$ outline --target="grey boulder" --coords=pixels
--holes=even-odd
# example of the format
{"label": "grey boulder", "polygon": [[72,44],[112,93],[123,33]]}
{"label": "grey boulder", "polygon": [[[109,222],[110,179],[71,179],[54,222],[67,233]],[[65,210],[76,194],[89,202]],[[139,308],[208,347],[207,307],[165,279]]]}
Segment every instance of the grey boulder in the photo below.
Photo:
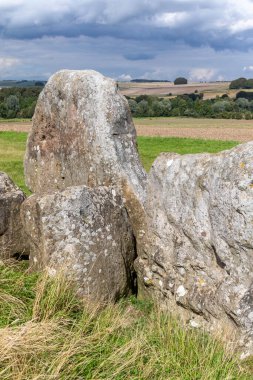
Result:
{"label": "grey boulder", "polygon": [[21,205],[25,199],[25,194],[16,186],[14,184],[7,174],[0,172],[0,259],[10,258],[16,254],[21,255],[27,252],[27,246],[26,242],[24,238],[22,225],[20,217],[20,209]]}
{"label": "grey boulder", "polygon": [[203,326],[210,330],[231,331],[238,335],[238,341],[245,355],[253,352],[253,143],[247,143],[231,150],[215,154],[202,154],[181,156],[176,154],[162,154],[156,160],[149,175],[146,201],[144,205],[146,212],[146,226],[143,232],[143,238],[138,250],[138,258],[135,265],[138,273],[138,287],[140,296],[153,298],[163,307],[182,316],[193,326]]}
{"label": "grey boulder", "polygon": [[145,195],[146,174],[139,160],[136,141],[136,133],[127,101],[119,92],[116,82],[94,71],[76,71],[62,70],[53,75],[49,80],[38,100],[33,120],[32,130],[28,139],[25,160],[25,171],[26,183],[33,193],[46,193],[65,189],[70,186],[85,185],[90,187],[115,185],[120,190],[133,213],[137,204],[136,199],[142,202]]}
{"label": "grey boulder", "polygon": [[61,271],[77,285],[78,295],[92,297],[92,299],[107,300],[113,301],[134,291],[136,286],[135,281],[133,263],[135,256],[135,240],[128,220],[128,216],[121,199],[114,188],[98,187],[94,189],[83,186],[68,187],[63,191],[41,196],[34,195],[28,198],[22,205],[22,217],[26,233],[31,245],[30,263],[33,269],[46,269],[50,274],[55,275]]}

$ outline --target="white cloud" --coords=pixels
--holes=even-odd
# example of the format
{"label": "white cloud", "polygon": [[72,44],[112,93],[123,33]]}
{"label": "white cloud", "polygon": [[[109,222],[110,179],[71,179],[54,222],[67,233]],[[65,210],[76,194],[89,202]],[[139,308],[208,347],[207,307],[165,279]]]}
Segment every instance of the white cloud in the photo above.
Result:
{"label": "white cloud", "polygon": [[253,65],[248,65],[250,66],[244,66],[243,71],[253,71]]}
{"label": "white cloud", "polygon": [[217,72],[215,69],[207,68],[195,68],[190,71],[190,76],[189,80],[194,81],[208,81],[213,80]]}
{"label": "white cloud", "polygon": [[132,80],[132,76],[128,74],[123,74],[119,76],[116,78],[116,79],[120,81],[123,81],[128,82]]}
{"label": "white cloud", "polygon": [[5,68],[10,68],[14,66],[16,66],[21,63],[20,59],[8,57],[0,57],[0,70],[7,69]]}
{"label": "white cloud", "polygon": [[249,19],[243,19],[233,23],[229,28],[230,29],[232,33],[236,33],[243,32],[248,30],[253,29],[253,18]]}
{"label": "white cloud", "polygon": [[154,25],[158,27],[177,27],[189,18],[189,14],[185,12],[166,12],[154,16],[152,19],[153,26]]}

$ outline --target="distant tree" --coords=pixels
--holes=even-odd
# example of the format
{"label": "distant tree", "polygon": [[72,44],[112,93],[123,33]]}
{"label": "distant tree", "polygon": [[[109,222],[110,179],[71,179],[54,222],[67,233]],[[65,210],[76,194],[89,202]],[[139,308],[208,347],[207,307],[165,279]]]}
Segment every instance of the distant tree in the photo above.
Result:
{"label": "distant tree", "polygon": [[136,116],[149,116],[149,105],[147,101],[145,100],[141,100],[137,105],[137,109]]}
{"label": "distant tree", "polygon": [[212,105],[212,109],[214,112],[221,113],[225,111],[231,111],[231,105],[229,101],[225,100],[219,100],[221,101],[217,101]]}
{"label": "distant tree", "polygon": [[2,118],[6,118],[7,116],[8,111],[7,107],[5,103],[0,103],[0,117]]}
{"label": "distant tree", "polygon": [[147,101],[148,103],[149,97],[148,95],[140,95],[136,97],[135,100],[137,103],[141,102],[143,100]]}
{"label": "distant tree", "polygon": [[19,105],[19,98],[15,95],[10,95],[6,100],[6,105],[9,110],[14,111],[14,112],[19,110],[20,106]]}
{"label": "distant tree", "polygon": [[152,103],[152,107],[154,116],[169,116],[169,114],[171,110],[172,106],[171,107],[171,102],[168,100],[160,100],[162,101],[157,100]]}
{"label": "distant tree", "polygon": [[249,100],[245,98],[237,98],[235,102],[240,108],[247,109],[249,108]]}
{"label": "distant tree", "polygon": [[242,89],[246,88],[248,80],[246,78],[242,77],[239,78],[234,80],[230,83],[230,84],[229,88],[232,89]]}
{"label": "distant tree", "polygon": [[183,85],[188,83],[187,79],[183,77],[179,77],[174,80],[174,85]]}
{"label": "distant tree", "polygon": [[250,113],[249,111],[245,113],[245,119],[247,120],[251,120],[252,118],[252,116],[251,111]]}
{"label": "distant tree", "polygon": [[180,110],[177,106],[177,108],[172,109],[172,116],[176,116],[175,117],[182,115],[180,114]]}
{"label": "distant tree", "polygon": [[252,99],[249,103],[249,110],[253,112],[253,101]]}
{"label": "distant tree", "polygon": [[193,100],[194,101],[198,99],[202,99],[203,97],[203,93],[199,93],[201,94],[194,92],[196,93],[185,94],[186,99],[187,97]]}
{"label": "distant tree", "polygon": [[44,87],[45,83],[41,81],[37,81],[33,84],[36,86],[40,87]]}
{"label": "distant tree", "polygon": [[253,100],[253,92],[251,92],[241,91],[236,94],[236,99],[243,98],[251,100]]}
{"label": "distant tree", "polygon": [[246,88],[249,89],[253,89],[253,79],[248,79],[246,85],[245,89]]}
{"label": "distant tree", "polygon": [[199,115],[192,109],[186,109],[184,112],[183,116],[188,117],[196,117]]}
{"label": "distant tree", "polygon": [[133,99],[129,99],[128,102],[132,115],[135,116],[137,112],[138,105],[136,101]]}

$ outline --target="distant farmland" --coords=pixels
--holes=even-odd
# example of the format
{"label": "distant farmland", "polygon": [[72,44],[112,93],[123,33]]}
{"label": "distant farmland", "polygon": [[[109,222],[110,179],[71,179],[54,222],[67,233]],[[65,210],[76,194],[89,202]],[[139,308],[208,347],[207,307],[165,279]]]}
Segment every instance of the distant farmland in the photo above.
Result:
{"label": "distant farmland", "polygon": [[253,125],[252,120],[213,119],[208,119],[206,118],[202,119],[175,117],[159,117],[155,118],[137,118],[133,120],[136,127],[138,136],[174,137],[207,139],[214,140],[231,140],[241,142],[253,141]]}
{"label": "distant farmland", "polygon": [[[134,123],[136,127],[138,136],[170,137],[193,138],[217,140],[232,140],[240,142],[253,141],[253,125],[252,120],[212,119],[198,119],[192,118],[172,117],[162,118],[164,117],[150,118],[135,118]],[[0,121],[0,133],[3,131],[28,132],[31,130],[31,121],[22,122],[13,120],[8,122]]]}
{"label": "distant farmland", "polygon": [[236,92],[235,90],[229,90],[230,82],[224,82],[202,83],[190,83],[186,85],[175,85],[170,82],[156,82],[152,83],[148,82],[147,83],[119,82],[119,86],[120,90],[124,95],[129,96],[147,95],[166,96],[172,95],[173,96],[184,94],[194,93],[196,91],[200,93],[204,93],[204,99],[213,98],[217,95],[222,96],[220,95],[227,94],[230,96],[234,96]]}

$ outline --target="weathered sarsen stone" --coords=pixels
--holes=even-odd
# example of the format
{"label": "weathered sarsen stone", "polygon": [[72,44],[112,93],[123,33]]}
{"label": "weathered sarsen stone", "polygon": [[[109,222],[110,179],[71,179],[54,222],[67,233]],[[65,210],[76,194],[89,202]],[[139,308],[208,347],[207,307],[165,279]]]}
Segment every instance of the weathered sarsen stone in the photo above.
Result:
{"label": "weathered sarsen stone", "polygon": [[0,259],[5,258],[9,258],[16,254],[21,254],[25,252],[27,253],[27,245],[24,238],[22,226],[20,216],[20,208],[22,203],[25,199],[24,193],[16,186],[14,184],[7,174],[0,172]]}
{"label": "weathered sarsen stone", "polygon": [[94,189],[83,186],[70,187],[65,190],[42,196],[33,195],[22,204],[22,217],[25,229],[31,244],[30,264],[33,269],[46,269],[53,275],[62,271],[78,286],[78,294],[90,296],[94,299],[115,300],[134,291],[136,285],[135,281],[133,264],[136,254],[135,241],[125,208],[122,202],[122,198],[118,195],[114,187],[98,187]]}
{"label": "weathered sarsen stone", "polygon": [[49,80],[38,100],[33,121],[33,127],[28,139],[25,161],[25,172],[26,182],[31,191],[37,193],[45,193],[64,189],[70,186],[85,185],[90,187],[115,185],[123,193],[130,214],[136,215],[137,211],[145,196],[146,174],[140,162],[136,144],[136,133],[127,101],[119,92],[116,82],[94,71],[73,71],[63,70],[53,75]]}
{"label": "weathered sarsen stone", "polygon": [[247,143],[231,150],[215,154],[202,154],[181,156],[176,154],[163,154],[158,157],[153,166],[148,180],[147,197],[144,205],[147,216],[147,225],[142,244],[139,245],[137,264],[139,295],[152,297],[170,311],[175,311],[186,318],[193,327],[204,326],[211,330],[219,328],[239,333],[239,342],[245,354],[253,353],[253,143]]}

